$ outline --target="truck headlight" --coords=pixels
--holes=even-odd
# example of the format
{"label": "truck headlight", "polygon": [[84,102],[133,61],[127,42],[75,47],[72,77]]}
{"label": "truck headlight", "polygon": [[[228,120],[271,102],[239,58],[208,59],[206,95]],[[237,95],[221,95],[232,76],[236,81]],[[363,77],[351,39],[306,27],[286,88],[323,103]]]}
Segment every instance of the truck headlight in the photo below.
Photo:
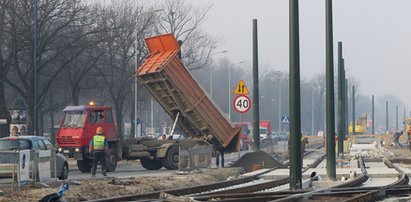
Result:
{"label": "truck headlight", "polygon": [[80,149],[79,148],[75,148],[75,152],[80,152]]}

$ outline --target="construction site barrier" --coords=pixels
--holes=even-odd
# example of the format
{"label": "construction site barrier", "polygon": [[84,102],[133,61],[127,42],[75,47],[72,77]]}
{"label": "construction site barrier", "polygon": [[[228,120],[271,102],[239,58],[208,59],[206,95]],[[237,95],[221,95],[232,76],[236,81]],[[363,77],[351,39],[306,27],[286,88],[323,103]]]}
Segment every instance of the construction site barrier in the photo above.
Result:
{"label": "construction site barrier", "polygon": [[57,180],[56,164],[55,166],[56,158],[56,153],[49,150],[14,150],[10,151],[0,151],[0,184],[10,184],[13,188],[17,186],[18,187],[24,186],[31,182],[44,182],[49,180],[53,177]]}
{"label": "construction site barrier", "polygon": [[209,145],[204,145],[191,147],[180,146],[179,149],[179,171],[189,171],[201,169],[208,168],[211,166],[213,148]]}

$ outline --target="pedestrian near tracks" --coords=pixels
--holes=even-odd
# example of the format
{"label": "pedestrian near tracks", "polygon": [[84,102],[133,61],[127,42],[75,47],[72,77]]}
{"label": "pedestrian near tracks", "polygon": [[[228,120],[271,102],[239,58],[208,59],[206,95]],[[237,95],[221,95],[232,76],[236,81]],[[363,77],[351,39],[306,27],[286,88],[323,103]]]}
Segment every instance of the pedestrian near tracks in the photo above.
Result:
{"label": "pedestrian near tracks", "polygon": [[411,152],[411,126],[407,132],[407,139],[410,150]]}
{"label": "pedestrian near tracks", "polygon": [[96,131],[96,134],[90,142],[89,146],[89,150],[93,158],[92,173],[92,177],[95,177],[98,162],[99,162],[101,163],[102,173],[104,176],[107,176],[106,172],[106,162],[105,164],[106,158],[106,152],[108,151],[109,147],[109,146],[108,142],[103,134],[103,129],[99,126]]}
{"label": "pedestrian near tracks", "polygon": [[220,155],[221,157],[221,167],[224,168],[224,160],[225,162],[224,157],[224,148],[219,148],[217,152],[216,161],[216,165],[218,169],[220,162]]}

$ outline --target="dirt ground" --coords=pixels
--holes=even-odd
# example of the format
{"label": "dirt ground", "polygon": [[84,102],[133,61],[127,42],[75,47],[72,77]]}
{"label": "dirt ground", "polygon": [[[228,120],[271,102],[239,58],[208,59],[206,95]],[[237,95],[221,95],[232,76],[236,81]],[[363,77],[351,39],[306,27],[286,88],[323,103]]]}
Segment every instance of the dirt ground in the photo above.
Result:
{"label": "dirt ground", "polygon": [[[106,178],[94,179],[80,180],[81,185],[70,185],[69,190],[64,193],[66,201],[81,201],[108,197],[148,192],[153,191],[191,186],[226,180],[233,177],[237,177],[244,172],[243,169],[237,168],[222,168],[218,169],[210,169],[200,173],[192,173],[184,175],[180,175],[176,173],[169,176],[164,176],[158,177],[154,176],[150,177],[137,177],[117,179],[118,178]],[[37,201],[48,194],[56,192],[58,187],[46,188],[27,187],[18,191],[12,191],[6,188],[2,189],[4,193],[0,197],[0,201]]]}

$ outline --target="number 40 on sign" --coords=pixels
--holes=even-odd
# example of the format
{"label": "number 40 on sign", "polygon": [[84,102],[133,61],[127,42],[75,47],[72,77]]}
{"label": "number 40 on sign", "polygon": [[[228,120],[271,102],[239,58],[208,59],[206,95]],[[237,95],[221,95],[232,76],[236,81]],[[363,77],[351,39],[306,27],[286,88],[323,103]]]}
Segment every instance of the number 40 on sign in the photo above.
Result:
{"label": "number 40 on sign", "polygon": [[245,95],[238,95],[234,100],[233,104],[236,111],[240,113],[246,113],[251,107],[251,101],[249,97]]}

